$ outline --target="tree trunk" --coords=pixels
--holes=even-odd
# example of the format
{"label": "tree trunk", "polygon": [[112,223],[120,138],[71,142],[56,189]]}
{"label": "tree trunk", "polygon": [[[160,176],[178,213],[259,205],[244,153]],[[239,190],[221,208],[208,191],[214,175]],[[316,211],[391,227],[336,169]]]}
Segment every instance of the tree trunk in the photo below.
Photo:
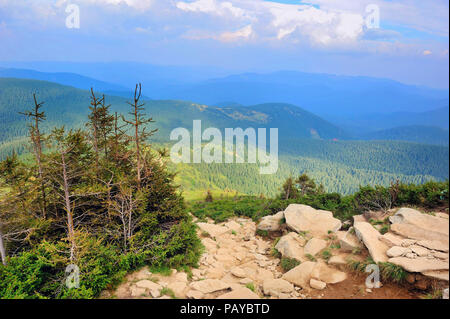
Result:
{"label": "tree trunk", "polygon": [[69,185],[66,165],[64,153],[61,153],[62,164],[63,170],[63,183],[65,203],[65,207],[67,215],[67,219],[68,231],[69,240],[71,243],[71,247],[70,260],[73,261],[75,253],[75,247],[74,230],[72,210],[71,206],[69,189]]}
{"label": "tree trunk", "polygon": [[6,248],[3,239],[3,234],[0,226],[0,253],[3,266],[4,265],[6,265]]}

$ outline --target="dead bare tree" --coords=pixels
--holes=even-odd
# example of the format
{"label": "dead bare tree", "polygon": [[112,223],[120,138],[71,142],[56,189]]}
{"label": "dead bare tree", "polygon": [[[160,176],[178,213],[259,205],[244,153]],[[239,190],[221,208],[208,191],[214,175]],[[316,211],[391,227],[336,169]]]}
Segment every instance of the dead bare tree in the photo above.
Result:
{"label": "dead bare tree", "polygon": [[142,144],[147,138],[154,134],[157,130],[146,131],[147,127],[145,126],[150,123],[154,122],[152,118],[147,118],[144,112],[145,108],[143,106],[146,104],[140,102],[142,90],[140,83],[136,85],[134,96],[133,103],[127,102],[132,107],[132,111],[129,113],[132,117],[132,120],[128,120],[122,116],[123,121],[132,126],[133,130],[133,135],[131,138],[135,145],[136,164],[137,178],[137,184],[139,188],[141,187],[142,175],[142,156],[141,152]]}
{"label": "dead bare tree", "polygon": [[46,197],[45,184],[43,175],[42,154],[42,148],[43,136],[41,132],[38,124],[46,119],[45,113],[40,111],[40,109],[44,103],[43,102],[39,103],[37,101],[36,94],[33,94],[34,104],[33,110],[19,113],[28,117],[32,119],[32,123],[29,125],[30,133],[30,137],[33,144],[33,148],[37,164],[38,170],[38,176],[40,183],[42,198],[42,202],[40,203],[41,209],[42,214],[44,219],[46,218],[46,210],[47,204]]}

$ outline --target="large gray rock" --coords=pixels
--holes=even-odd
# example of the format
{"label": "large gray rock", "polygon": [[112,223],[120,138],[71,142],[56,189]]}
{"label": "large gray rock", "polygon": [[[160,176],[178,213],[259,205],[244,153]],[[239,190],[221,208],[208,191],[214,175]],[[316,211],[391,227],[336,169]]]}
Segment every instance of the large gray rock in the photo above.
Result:
{"label": "large gray rock", "polygon": [[379,240],[380,234],[370,223],[364,222],[356,222],[354,226],[357,237],[362,241],[367,248],[373,260],[377,263],[382,262],[386,262],[388,258],[386,254],[389,247],[383,242]]}
{"label": "large gray rock", "polygon": [[315,267],[317,263],[315,262],[307,261],[305,262],[304,262],[298,266],[292,269],[283,275],[282,278],[283,279],[297,286],[301,287],[305,289],[309,288],[309,283],[311,278],[311,274]]}
{"label": "large gray rock", "polygon": [[273,295],[277,296],[281,293],[289,293],[293,291],[294,291],[294,286],[289,282],[283,279],[268,279],[263,282],[263,288],[264,294],[269,295]]}
{"label": "large gray rock", "polygon": [[391,247],[386,253],[388,257],[398,257],[407,255],[407,254],[412,252],[412,250],[411,249],[406,247],[394,246],[395,247]]}
{"label": "large gray rock", "polygon": [[201,292],[204,294],[212,293],[218,291],[224,290],[230,288],[230,284],[224,282],[220,280],[214,279],[205,279],[207,280],[198,281],[191,283],[190,286],[191,288]]}
{"label": "large gray rock", "polygon": [[281,254],[284,257],[292,258],[296,259],[300,261],[305,261],[304,250],[303,245],[305,244],[305,240],[296,233],[292,232],[288,234],[280,238],[280,239],[275,247]]}
{"label": "large gray rock", "polygon": [[362,247],[361,243],[357,237],[353,234],[349,231],[346,232],[340,231],[337,232],[337,236],[339,240],[341,248],[342,251],[346,251],[351,252],[354,250]]}
{"label": "large gray rock", "polygon": [[409,208],[401,208],[396,214],[390,217],[390,220],[392,224],[391,229],[394,232],[405,237],[412,239],[420,240],[439,241],[446,244],[448,247],[449,241],[449,220],[427,214],[423,214],[416,210]]}
{"label": "large gray rock", "polygon": [[218,297],[217,299],[260,299],[260,297],[252,291],[249,289],[245,287],[240,287],[232,291],[224,294]]}
{"label": "large gray rock", "polygon": [[420,257],[412,259],[405,257],[397,257],[393,258],[390,258],[388,261],[393,264],[397,265],[409,272],[416,272],[420,273],[424,272],[442,270],[449,270],[449,265],[448,261],[444,261],[436,259],[431,259],[423,257]]}
{"label": "large gray rock", "polygon": [[311,278],[324,282],[328,284],[335,284],[343,281],[347,279],[347,277],[346,273],[335,269],[328,266],[324,263],[322,262],[318,262],[311,273]]}
{"label": "large gray rock", "polygon": [[285,212],[281,211],[277,213],[278,214],[263,217],[257,227],[257,229],[265,231],[276,231],[280,230],[281,226],[281,223],[284,218],[284,213]]}
{"label": "large gray rock", "polygon": [[304,252],[306,256],[308,254],[314,256],[327,247],[327,243],[326,241],[322,239],[312,238],[307,243],[304,248]]}
{"label": "large gray rock", "polygon": [[328,211],[319,211],[309,206],[298,204],[292,204],[288,206],[284,212],[287,226],[297,232],[308,232],[314,237],[322,237],[327,235],[329,231],[334,232],[338,231],[342,225],[341,221],[335,218]]}

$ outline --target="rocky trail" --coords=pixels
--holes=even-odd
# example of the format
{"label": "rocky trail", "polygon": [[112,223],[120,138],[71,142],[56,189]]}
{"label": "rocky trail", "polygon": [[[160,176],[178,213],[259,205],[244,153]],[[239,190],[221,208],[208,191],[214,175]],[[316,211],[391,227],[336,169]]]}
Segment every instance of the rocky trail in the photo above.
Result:
{"label": "rocky trail", "polygon": [[[216,224],[211,220],[204,222],[197,222],[199,235],[205,248],[198,268],[188,273],[173,269],[169,274],[151,273],[147,267],[128,275],[123,283],[113,291],[101,295],[106,298],[178,298],[201,299],[257,299],[261,298],[286,299],[329,298],[419,298],[427,291],[443,291],[448,294],[449,267],[448,252],[448,215],[441,213],[430,215],[406,208],[390,212],[389,216],[382,216],[385,223],[389,219],[389,231],[383,235],[376,229],[382,227],[381,221],[374,224],[378,214],[353,216],[355,220],[343,223],[334,217],[332,212],[316,210],[308,206],[293,204],[284,211],[264,218],[257,224],[248,218],[234,218],[224,223]],[[380,288],[366,287],[368,273],[352,271],[348,265],[362,263],[370,256],[373,261],[398,266],[404,269],[407,275],[402,284],[383,281]],[[349,230],[342,231],[343,226]]]}

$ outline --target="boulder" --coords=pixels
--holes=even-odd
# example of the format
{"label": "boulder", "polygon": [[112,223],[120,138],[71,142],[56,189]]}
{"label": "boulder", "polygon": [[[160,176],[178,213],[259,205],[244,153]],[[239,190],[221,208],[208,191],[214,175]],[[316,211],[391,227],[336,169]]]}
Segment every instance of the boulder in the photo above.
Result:
{"label": "boulder", "polygon": [[421,257],[423,257],[427,256],[431,254],[431,251],[421,246],[417,245],[412,245],[408,247],[412,252]]}
{"label": "boulder", "polygon": [[364,222],[356,222],[354,226],[357,237],[362,241],[367,248],[373,260],[377,263],[382,262],[386,262],[388,258],[386,254],[388,247],[385,243],[379,240],[380,234],[370,223]]}
{"label": "boulder", "polygon": [[285,273],[281,278],[295,285],[301,287],[305,289],[309,287],[309,283],[311,278],[311,274],[313,270],[317,263],[315,262],[307,261],[305,262]]}
{"label": "boulder", "polygon": [[171,289],[174,293],[176,297],[180,298],[184,298],[185,296],[184,291],[186,290],[187,286],[186,282],[172,282],[167,285],[167,288]]}
{"label": "boulder", "polygon": [[424,214],[416,210],[409,208],[401,208],[396,214],[390,217],[391,224],[391,230],[396,233],[405,237],[418,240],[426,240],[439,241],[446,244],[448,248],[449,240],[449,220],[427,214]]}
{"label": "boulder", "polygon": [[328,261],[329,266],[330,265],[341,266],[347,265],[347,259],[346,261],[347,255],[343,255],[341,254],[339,255],[335,255],[331,257]]}
{"label": "boulder", "polygon": [[141,297],[146,295],[146,290],[145,288],[141,288],[136,286],[132,286],[130,289],[131,295],[133,297]]}
{"label": "boulder", "polygon": [[418,257],[414,259],[403,257],[395,257],[388,260],[389,262],[399,266],[409,272],[417,272],[421,273],[423,272],[441,270],[449,270],[449,264],[448,262],[436,259],[431,259],[423,257]]}
{"label": "boulder", "polygon": [[141,288],[147,289],[151,291],[154,290],[158,290],[162,289],[161,285],[158,284],[152,281],[148,280],[141,280],[135,283],[136,287]]}
{"label": "boulder", "polygon": [[443,297],[441,298],[446,299],[448,300],[449,298],[449,288],[447,288],[443,290]]}
{"label": "boulder", "polygon": [[237,267],[233,267],[230,271],[232,275],[234,275],[236,277],[241,278],[245,278],[247,275],[245,271],[241,268]]}
{"label": "boulder", "polygon": [[281,211],[277,213],[278,214],[263,217],[257,227],[257,229],[265,231],[276,231],[280,230],[281,226],[281,223],[284,218],[284,213],[285,212]]}
{"label": "boulder", "polygon": [[226,227],[222,226],[213,224],[205,223],[197,223],[198,228],[199,227],[201,231],[207,233],[211,238],[215,238],[219,237],[224,234],[228,232],[230,230]]}
{"label": "boulder", "polygon": [[449,252],[449,245],[439,241],[431,240],[420,240],[422,241],[418,241],[414,244],[433,250],[435,250],[443,252]]}
{"label": "boulder", "polygon": [[281,254],[284,257],[292,258],[296,259],[300,261],[304,261],[305,259],[304,254],[304,250],[302,244],[304,245],[305,240],[296,233],[292,232],[288,234],[280,238],[280,239],[275,247]]}
{"label": "boulder", "polygon": [[326,241],[322,239],[312,238],[307,243],[304,248],[304,252],[305,256],[307,254],[314,256],[327,247],[327,243]]}
{"label": "boulder", "polygon": [[190,290],[186,293],[186,297],[189,299],[202,299],[204,296],[205,295],[201,292],[196,290]]}
{"label": "boulder", "polygon": [[396,235],[390,232],[387,233],[383,235],[380,235],[379,240],[381,241],[390,247],[397,246],[402,246],[402,242],[404,238]]}
{"label": "boulder", "polygon": [[311,289],[312,288],[319,290],[322,290],[326,288],[326,283],[315,279],[311,279],[310,282]]}
{"label": "boulder", "polygon": [[242,287],[229,292],[224,294],[218,297],[217,299],[260,299],[260,297],[252,291],[250,289],[243,287]]}
{"label": "boulder", "polygon": [[362,247],[361,243],[357,237],[349,231],[345,232],[340,231],[336,233],[339,240],[342,252],[343,251],[348,251],[350,252],[354,250]]}
{"label": "boulder", "polygon": [[283,279],[268,279],[270,280],[265,280],[263,283],[263,290],[265,295],[274,295],[278,296],[281,293],[290,293],[294,290],[294,286],[289,282]]}
{"label": "boulder", "polygon": [[434,279],[449,282],[449,271],[425,271],[427,272],[422,272],[422,276],[423,275],[432,279]]}
{"label": "boulder", "polygon": [[341,282],[347,279],[347,277],[346,273],[335,269],[328,266],[324,263],[322,262],[318,262],[314,268],[311,274],[311,278],[324,282],[328,284],[333,284]]}
{"label": "boulder", "polygon": [[284,212],[287,226],[297,232],[309,232],[315,237],[322,237],[327,235],[329,231],[334,232],[338,231],[341,227],[342,223],[327,212],[322,211],[318,211],[309,206],[298,204],[292,204],[288,206]]}
{"label": "boulder", "polygon": [[191,288],[201,292],[204,294],[212,293],[218,291],[224,290],[230,288],[230,285],[220,280],[214,279],[207,279],[202,281],[192,282],[190,285]]}
{"label": "boulder", "polygon": [[409,248],[397,246],[393,246],[395,247],[391,247],[386,253],[388,257],[397,257],[404,256],[407,254],[412,252],[413,251]]}

